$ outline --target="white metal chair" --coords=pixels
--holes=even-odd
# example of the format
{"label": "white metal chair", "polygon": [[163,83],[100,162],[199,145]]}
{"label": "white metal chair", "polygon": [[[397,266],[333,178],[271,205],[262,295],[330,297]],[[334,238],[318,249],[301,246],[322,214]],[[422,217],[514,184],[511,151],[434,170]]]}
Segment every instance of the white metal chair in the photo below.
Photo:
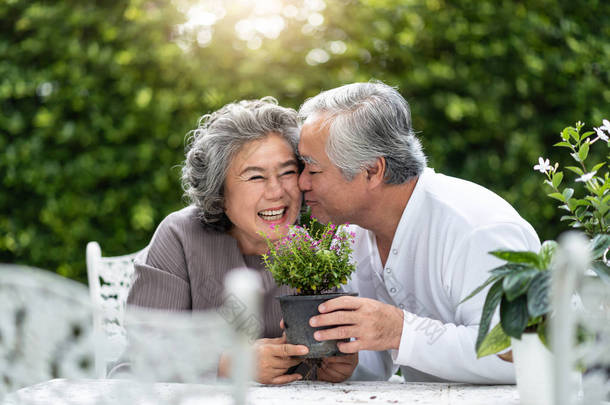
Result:
{"label": "white metal chair", "polygon": [[[597,276],[589,274],[590,254],[588,243],[581,235],[570,233],[562,236],[554,264],[552,280],[552,306],[556,310],[551,320],[551,345],[555,354],[554,403],[558,405],[591,405],[608,404],[610,397],[610,286]],[[570,373],[577,368],[584,370],[581,387],[577,386]],[[585,337],[583,342],[578,342],[576,338],[578,328]]]}
{"label": "white metal chair", "polygon": [[94,329],[100,336],[105,337],[107,344],[99,346],[96,350],[95,366],[98,379],[106,376],[108,365],[118,360],[125,350],[127,343],[127,338],[124,326],[124,317],[127,298],[134,277],[134,267],[133,262],[137,255],[143,252],[146,248],[137,252],[121,256],[107,257],[102,257],[100,245],[93,241],[88,243],[86,251],[87,270],[88,276],[90,298],[94,307],[100,309],[95,313],[94,324]]}
{"label": "white metal chair", "polygon": [[[64,390],[60,383],[40,401],[32,401],[31,394],[36,392],[36,386],[19,391],[23,387],[57,378],[79,379],[94,377],[94,348],[99,342],[93,331],[92,315],[97,310],[92,307],[85,286],[52,273],[20,266],[0,265],[0,380],[0,403],[14,404],[49,403],[60,405],[92,403],[96,405],[146,403],[153,405],[174,405],[198,403],[214,396],[214,402],[245,404],[248,384],[253,375],[252,347],[250,340],[258,336],[260,321],[261,281],[257,272],[245,269],[236,270],[227,276],[225,283],[225,305],[217,310],[193,312],[176,312],[137,308],[131,308],[121,317],[126,322],[129,339],[129,358],[132,368],[132,382],[117,384],[111,392],[98,393],[96,389],[81,391]],[[186,382],[207,383],[205,397],[197,384],[186,384],[172,395],[158,396],[151,382]],[[226,351],[230,356],[232,380],[217,381],[218,358]],[[4,399],[5,392],[12,392]]]}
{"label": "white metal chair", "polygon": [[5,394],[23,387],[55,378],[89,378],[94,376],[94,352],[92,320],[92,312],[86,286],[47,271],[24,266],[1,264],[0,269],[0,401]]}
{"label": "white metal chair", "polygon": [[[165,381],[191,383],[213,383],[216,392],[224,392],[226,398],[232,397],[234,405],[246,405],[247,386],[254,376],[253,346],[251,342],[259,336],[262,323],[260,316],[262,296],[262,285],[260,277],[257,272],[245,268],[232,270],[227,276],[224,283],[225,294],[224,305],[216,310],[185,312],[165,312],[152,309],[129,307],[126,314],[126,322],[129,341],[129,351],[133,377],[144,382]],[[218,361],[223,353],[229,356],[231,380],[217,382]],[[167,404],[199,402],[202,395],[195,389],[190,392],[183,392],[179,398],[174,398]],[[223,403],[222,398],[213,398],[209,403]]]}

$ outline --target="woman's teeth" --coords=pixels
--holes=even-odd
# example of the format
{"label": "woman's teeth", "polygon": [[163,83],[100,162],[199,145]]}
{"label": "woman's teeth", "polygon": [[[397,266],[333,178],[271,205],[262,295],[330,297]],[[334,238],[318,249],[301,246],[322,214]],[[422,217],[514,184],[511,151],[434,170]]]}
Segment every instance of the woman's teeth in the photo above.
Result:
{"label": "woman's teeth", "polygon": [[267,221],[271,221],[278,220],[282,218],[286,209],[287,208],[281,208],[283,209],[271,210],[267,210],[259,212],[258,215],[262,218]]}

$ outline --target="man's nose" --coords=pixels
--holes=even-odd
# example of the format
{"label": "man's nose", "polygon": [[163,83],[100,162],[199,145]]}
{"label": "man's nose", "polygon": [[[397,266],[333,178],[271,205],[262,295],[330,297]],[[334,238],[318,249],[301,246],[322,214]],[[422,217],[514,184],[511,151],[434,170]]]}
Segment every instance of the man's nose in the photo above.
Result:
{"label": "man's nose", "polygon": [[306,191],[310,191],[311,189],[311,176],[307,170],[303,170],[298,179],[298,185],[301,191],[305,192]]}

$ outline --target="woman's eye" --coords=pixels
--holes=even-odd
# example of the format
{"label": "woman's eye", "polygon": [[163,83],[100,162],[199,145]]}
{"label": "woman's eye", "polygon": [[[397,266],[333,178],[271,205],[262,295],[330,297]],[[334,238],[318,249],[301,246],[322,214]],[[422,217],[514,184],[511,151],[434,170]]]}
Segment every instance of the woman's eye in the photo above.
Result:
{"label": "woman's eye", "polygon": [[290,175],[295,174],[298,172],[295,170],[290,170],[288,171],[287,171],[281,174],[282,176],[286,175]]}
{"label": "woman's eye", "polygon": [[259,180],[264,179],[264,177],[259,175],[255,176],[253,176],[248,179],[250,181],[255,180]]}

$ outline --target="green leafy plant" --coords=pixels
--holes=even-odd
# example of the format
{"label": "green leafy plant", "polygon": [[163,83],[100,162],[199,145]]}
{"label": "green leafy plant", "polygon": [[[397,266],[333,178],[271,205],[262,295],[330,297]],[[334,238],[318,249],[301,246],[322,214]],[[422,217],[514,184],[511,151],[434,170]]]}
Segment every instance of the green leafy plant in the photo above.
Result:
{"label": "green leafy plant", "polygon": [[299,295],[315,295],[324,293],[347,282],[355,268],[355,264],[350,261],[352,251],[351,244],[355,235],[344,228],[338,229],[332,222],[323,226],[313,217],[307,226],[294,225],[289,227],[287,235],[274,242],[268,236],[263,234],[269,247],[269,253],[262,256],[265,266],[271,273],[278,284],[287,285],[296,289]]}
{"label": "green leafy plant", "polygon": [[[598,162],[591,165],[587,161],[591,147],[597,142],[601,141],[605,147],[609,147],[610,122],[603,120],[603,125],[593,131],[581,132],[583,122],[577,122],[574,127],[566,127],[560,134],[562,140],[554,145],[571,150],[570,156],[576,161],[577,166],[568,166],[564,168],[578,176],[574,181],[584,183],[584,195],[579,197],[575,192],[574,188],[568,186],[562,187],[564,172],[559,170],[559,162],[551,166],[548,159],[539,158],[539,164],[533,168],[548,176],[544,183],[552,189],[548,196],[561,202],[559,208],[570,213],[561,218],[562,221],[569,221],[571,227],[582,229],[591,239],[597,234],[608,234],[610,230],[609,207],[610,194],[607,192],[610,188],[610,176],[608,172],[608,155],[606,161]],[[605,173],[600,172],[605,168]]]}
{"label": "green leafy plant", "polygon": [[[489,253],[507,262],[491,270],[489,278],[462,301],[470,299],[491,284],[484,304],[475,348],[479,358],[502,351],[510,346],[510,337],[520,338],[524,332],[537,332],[542,342],[546,343],[546,326],[549,312],[550,266],[553,254],[557,245],[555,241],[547,241],[542,244],[540,252],[536,253],[528,251],[494,251]],[[493,316],[499,305],[500,309],[500,321],[493,329],[489,330]]]}
{"label": "green leafy plant", "polygon": [[[559,162],[551,165],[548,159],[539,158],[539,164],[533,167],[548,177],[544,182],[551,190],[548,196],[561,202],[558,208],[569,212],[561,217],[561,221],[568,221],[571,227],[582,230],[591,240],[592,268],[604,281],[610,282],[610,275],[607,254],[610,244],[610,179],[610,174],[608,170],[610,155],[606,155],[605,161],[589,163],[591,148],[596,142],[610,148],[610,122],[604,118],[601,126],[593,128],[595,130],[581,133],[584,123],[577,122],[574,127],[567,127],[560,133],[561,141],[553,145],[568,149],[577,166],[564,166],[574,175],[579,176],[574,179],[574,185],[564,185],[564,172],[560,170]],[[580,193],[575,191],[577,182],[583,184]]]}
{"label": "green leafy plant", "polygon": [[[524,332],[536,332],[543,343],[547,344],[546,327],[549,314],[550,265],[557,246],[556,241],[547,241],[542,244],[540,252],[522,251],[494,251],[489,253],[507,262],[490,271],[490,277],[461,302],[468,300],[491,284],[483,307],[475,349],[478,357],[497,353],[509,347],[511,337],[519,339]],[[598,142],[608,147],[610,139],[610,122],[603,119],[603,125],[591,131],[581,133],[584,124],[577,122],[574,127],[568,126],[560,133],[561,141],[553,146],[568,148],[577,165],[564,167],[576,176],[570,186],[564,179],[564,172],[559,170],[559,163],[551,165],[549,159],[540,158],[534,169],[546,175],[545,183],[551,190],[548,196],[561,202],[558,208],[569,212],[560,219],[568,222],[571,227],[582,230],[589,238],[593,269],[603,281],[610,282],[608,255],[610,248],[610,222],[609,216],[610,188],[610,175],[608,171],[608,155],[605,161],[592,164],[588,162],[592,145]],[[491,320],[498,306],[500,307],[500,322],[490,331]],[[578,188],[577,183],[582,183],[584,187]]]}

